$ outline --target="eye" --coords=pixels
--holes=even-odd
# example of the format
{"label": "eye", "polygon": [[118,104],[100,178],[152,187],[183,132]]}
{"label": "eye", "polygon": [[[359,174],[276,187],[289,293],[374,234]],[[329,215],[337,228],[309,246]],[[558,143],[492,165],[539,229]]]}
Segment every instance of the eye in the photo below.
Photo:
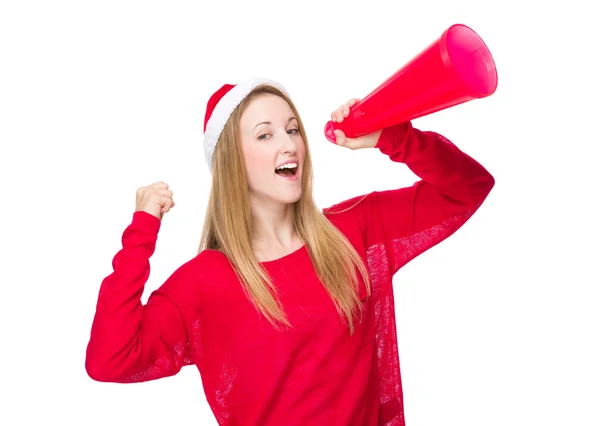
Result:
{"label": "eye", "polygon": [[259,136],[258,139],[263,140],[264,140],[269,136],[271,135],[268,134],[263,134]]}
{"label": "eye", "polygon": [[299,129],[292,129],[288,130],[288,134],[290,132],[293,132],[290,134],[299,134]]}

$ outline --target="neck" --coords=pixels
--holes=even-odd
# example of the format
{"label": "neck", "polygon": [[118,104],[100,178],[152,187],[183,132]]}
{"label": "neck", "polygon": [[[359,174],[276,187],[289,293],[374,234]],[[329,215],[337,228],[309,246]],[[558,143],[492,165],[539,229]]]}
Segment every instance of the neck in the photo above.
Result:
{"label": "neck", "polygon": [[296,248],[300,239],[296,231],[294,224],[294,208],[293,204],[286,204],[278,203],[275,205],[268,205],[255,203],[251,203],[252,227],[252,238],[253,244],[257,249],[264,250],[268,250],[274,248]]}

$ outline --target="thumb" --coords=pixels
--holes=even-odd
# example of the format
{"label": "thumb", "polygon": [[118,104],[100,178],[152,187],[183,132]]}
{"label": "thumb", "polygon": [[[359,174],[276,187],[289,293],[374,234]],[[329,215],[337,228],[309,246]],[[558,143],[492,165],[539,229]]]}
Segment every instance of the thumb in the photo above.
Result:
{"label": "thumb", "polygon": [[346,137],[344,132],[341,130],[337,129],[333,131],[336,138],[336,144],[342,146],[344,146],[347,142],[348,138]]}
{"label": "thumb", "polygon": [[342,130],[337,129],[333,131],[336,138],[336,143],[337,145],[352,149],[356,140],[352,138],[348,138]]}

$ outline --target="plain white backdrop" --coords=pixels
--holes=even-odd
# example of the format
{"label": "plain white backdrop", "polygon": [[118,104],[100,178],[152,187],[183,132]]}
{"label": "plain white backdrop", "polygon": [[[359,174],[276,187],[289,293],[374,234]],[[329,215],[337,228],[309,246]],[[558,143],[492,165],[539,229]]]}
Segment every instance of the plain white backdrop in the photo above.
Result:
{"label": "plain white backdrop", "polygon": [[599,311],[598,232],[598,64],[594,16],[579,0],[554,4],[522,1],[497,2],[424,0],[407,2],[322,1],[313,3],[259,0],[198,2],[114,1],[5,1],[0,5],[0,169],[3,192],[0,214],[1,283],[0,306],[1,424],[6,425],[216,425],[203,393],[201,378],[195,366],[186,367],[174,377],[138,384],[96,383],[85,374],[84,359],[99,286],[120,246],[121,235],[134,213],[136,188],[164,179],[172,188],[177,206],[164,217],[143,300],[197,251],[211,178],[203,158],[202,131],[206,101],[219,86],[257,75],[284,83],[304,119],[315,164],[316,198],[320,208],[369,191],[412,185],[416,178],[403,164],[394,163],[377,150],[349,150],[327,143],[322,130],[332,111],[351,97],[363,97],[455,23],[464,23],[479,33],[489,47],[498,67],[499,85],[494,95],[414,120],[414,127],[441,132],[492,172],[497,184],[483,206],[462,229],[400,270],[394,278],[399,345],[407,426],[454,425],[466,426],[600,425]]}

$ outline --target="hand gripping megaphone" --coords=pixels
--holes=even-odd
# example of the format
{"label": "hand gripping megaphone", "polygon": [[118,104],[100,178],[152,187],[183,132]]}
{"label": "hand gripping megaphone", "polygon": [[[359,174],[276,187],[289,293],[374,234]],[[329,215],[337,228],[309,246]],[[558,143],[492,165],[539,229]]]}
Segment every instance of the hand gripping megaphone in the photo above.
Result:
{"label": "hand gripping megaphone", "polygon": [[328,140],[335,143],[334,130],[341,129],[347,137],[358,137],[392,125],[407,121],[478,98],[484,98],[494,93],[497,86],[497,73],[495,63],[489,50],[481,38],[470,28],[461,24],[453,24],[441,36],[369,94],[351,107],[349,115],[340,123],[329,121],[325,126],[324,132]]}

